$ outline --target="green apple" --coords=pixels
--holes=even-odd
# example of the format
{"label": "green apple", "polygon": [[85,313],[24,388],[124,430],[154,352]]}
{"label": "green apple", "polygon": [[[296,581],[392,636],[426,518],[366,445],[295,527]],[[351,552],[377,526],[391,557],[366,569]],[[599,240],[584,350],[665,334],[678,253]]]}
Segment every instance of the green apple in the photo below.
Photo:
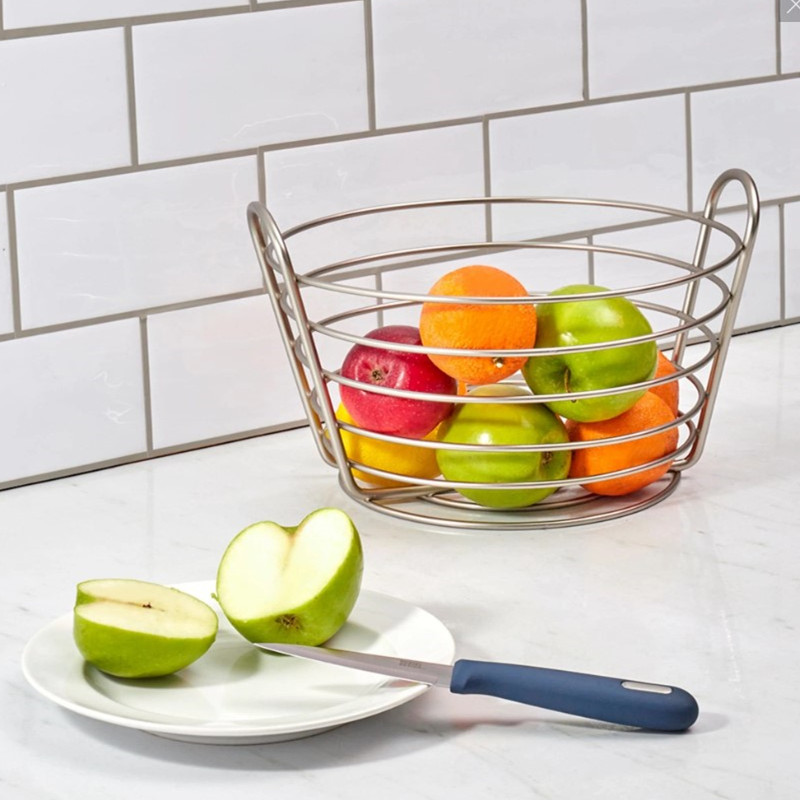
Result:
{"label": "green apple", "polygon": [[[521,370],[528,385],[535,394],[567,395],[571,393],[610,389],[648,381],[654,376],[657,363],[657,344],[653,341],[589,351],[538,356],[532,354]],[[614,297],[537,304],[537,332],[535,347],[569,347],[609,342],[651,334],[653,328],[640,310],[629,300],[623,297]],[[643,395],[646,389],[641,389],[593,397],[560,400],[549,403],[550,408],[565,418],[581,422],[592,422],[613,418],[626,411]],[[551,292],[551,296],[594,293],[608,291],[601,286],[580,284],[566,286]]]}
{"label": "green apple", "polygon": [[251,642],[276,642],[317,645],[332,637],[345,623],[359,595],[363,566],[363,553],[359,535],[350,517],[337,508],[321,508],[309,514],[295,527],[286,528],[274,522],[264,521],[248,526],[230,542],[219,564],[216,586],[216,597],[224,613],[235,629]]}
{"label": "green apple", "polygon": [[[437,437],[440,442],[485,445],[551,444],[568,442],[569,438],[563,422],[542,403],[500,402],[462,403],[443,424]],[[439,449],[435,454],[444,479],[457,482],[510,483],[559,480],[568,477],[571,457],[570,450],[500,452],[454,449]],[[512,508],[529,506],[552,494],[557,487],[511,489],[469,488],[458,489],[459,493],[481,505],[496,508]],[[531,396],[526,390],[507,384],[495,384],[474,388],[469,395],[503,398],[514,396]]]}
{"label": "green apple", "polygon": [[140,678],[168,675],[189,665],[205,653],[215,640],[218,628],[218,616],[210,606],[190,594],[162,585],[133,579],[97,579],[81,582],[77,587],[73,631],[76,645],[85,659],[103,672],[119,677]]}

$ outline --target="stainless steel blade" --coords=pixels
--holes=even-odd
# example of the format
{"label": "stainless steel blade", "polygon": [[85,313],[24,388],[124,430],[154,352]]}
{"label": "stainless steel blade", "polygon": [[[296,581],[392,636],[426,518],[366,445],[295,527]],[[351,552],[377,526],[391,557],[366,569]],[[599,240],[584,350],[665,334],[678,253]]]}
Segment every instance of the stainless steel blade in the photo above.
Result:
{"label": "stainless steel blade", "polygon": [[450,688],[452,674],[452,666],[448,665],[332,648],[273,643],[255,643],[257,647],[268,651],[285,654],[399,678],[414,682]]}

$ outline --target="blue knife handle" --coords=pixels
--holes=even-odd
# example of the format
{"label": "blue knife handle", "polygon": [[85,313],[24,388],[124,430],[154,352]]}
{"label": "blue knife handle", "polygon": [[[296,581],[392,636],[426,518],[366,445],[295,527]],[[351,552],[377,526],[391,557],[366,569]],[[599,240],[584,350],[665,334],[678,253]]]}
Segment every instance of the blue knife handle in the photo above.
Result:
{"label": "blue knife handle", "polygon": [[469,660],[463,659],[454,664],[450,688],[453,693],[490,695],[539,707],[617,724],[664,731],[681,731],[691,727],[699,714],[698,704],[693,696],[680,688],[587,674],[529,666]]}

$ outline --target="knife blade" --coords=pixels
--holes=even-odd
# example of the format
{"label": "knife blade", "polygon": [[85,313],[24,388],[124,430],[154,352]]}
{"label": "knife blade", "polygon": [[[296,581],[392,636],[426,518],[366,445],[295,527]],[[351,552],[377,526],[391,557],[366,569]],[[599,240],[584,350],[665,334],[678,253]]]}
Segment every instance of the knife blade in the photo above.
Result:
{"label": "knife blade", "polygon": [[309,659],[449,689],[452,693],[489,695],[538,707],[611,723],[653,730],[674,732],[687,730],[696,720],[700,711],[697,702],[689,692],[675,686],[525,665],[461,659],[450,665],[341,649],[276,643],[255,643],[262,650]]}

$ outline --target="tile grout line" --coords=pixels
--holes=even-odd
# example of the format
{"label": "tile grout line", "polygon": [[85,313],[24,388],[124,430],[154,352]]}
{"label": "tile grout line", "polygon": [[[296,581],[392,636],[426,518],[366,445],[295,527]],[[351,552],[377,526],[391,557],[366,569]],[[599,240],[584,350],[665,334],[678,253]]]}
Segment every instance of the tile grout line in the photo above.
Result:
{"label": "tile grout line", "polygon": [[778,244],[779,250],[778,254],[779,270],[779,318],[782,322],[786,323],[786,236],[785,213],[785,204],[782,203],[778,205]]}
{"label": "tile grout line", "polygon": [[4,28],[1,35],[5,39],[27,39],[45,36],[83,32],[137,25],[157,24],[161,22],[174,22],[194,19],[209,18],[240,14],[250,11],[249,7],[223,7],[215,9],[199,9],[188,12],[179,12],[141,16],[130,16],[63,23],[57,23],[8,29]]}
{"label": "tile grout line", "polygon": [[[697,93],[783,82],[800,78],[800,70],[779,75],[768,74],[717,82],[668,87],[661,89],[591,97],[585,100],[575,100],[530,107],[493,112],[485,115],[491,119],[500,119],[554,112],[579,108],[600,106],[617,103],[681,95],[687,92]],[[474,117],[449,120],[450,124],[459,123],[463,124],[474,120]]]}
{"label": "tile grout line", "polygon": [[581,26],[581,58],[582,80],[582,94],[584,101],[590,100],[589,83],[589,56],[588,15],[587,0],[581,0],[580,6]]}
{"label": "tile grout line", "polygon": [[71,173],[11,182],[4,185],[0,183],[0,192],[8,188],[23,189],[43,187],[75,182],[134,174],[165,169],[211,163],[218,161],[230,160],[255,154],[259,148],[251,147],[246,149],[179,158],[99,169],[83,172]]}
{"label": "tile grout line", "polygon": [[145,426],[145,439],[146,453],[151,456],[154,450],[153,441],[152,400],[150,363],[149,354],[149,342],[148,319],[146,315],[141,315],[139,319],[143,400],[143,406]]}
{"label": "tile grout line", "polygon": [[686,175],[687,201],[687,211],[692,211],[693,205],[693,160],[692,137],[691,98],[691,93],[687,91],[684,99],[685,121]]}
{"label": "tile grout line", "polygon": [[[484,197],[492,197],[491,153],[490,125],[487,117],[482,122],[482,144],[483,166]],[[493,226],[492,203],[484,203],[484,212],[485,236],[487,242],[493,242]]]}
{"label": "tile grout line", "polygon": [[195,19],[207,19],[215,17],[227,17],[250,13],[254,11],[279,11],[291,8],[312,8],[349,2],[351,0],[278,0],[267,5],[259,4],[258,0],[242,0],[239,6],[218,6],[214,8],[197,8],[186,11],[169,11],[161,13],[132,15],[121,17],[104,17],[73,22],[56,22],[40,25],[32,25],[22,28],[10,28],[0,27],[4,39],[29,39],[39,36],[48,36],[61,33],[73,33],[123,27],[129,25],[157,25],[163,22],[185,22]]}
{"label": "tile grout line", "polygon": [[[126,77],[128,84],[128,105],[132,166],[106,171],[110,174],[137,174],[145,171],[192,164],[199,164],[251,155],[256,157],[259,198],[266,202],[266,183],[265,152],[324,143],[325,137],[293,143],[278,142],[228,154],[210,154],[179,159],[175,163],[139,164],[133,60],[133,25],[170,20],[147,18],[128,18],[112,26],[97,24],[95,28],[123,27],[125,46]],[[509,116],[531,115],[540,111],[556,111],[570,106],[536,107],[526,110],[512,110],[461,120],[443,120],[377,130],[373,43],[372,38],[372,0],[362,0],[364,8],[366,46],[367,94],[369,130],[327,138],[333,141],[366,139],[375,136],[480,123],[482,129],[484,184],[487,196],[491,190],[490,120]],[[154,453],[153,442],[148,329],[147,313],[161,313],[177,307],[188,308],[235,299],[236,295],[222,296],[214,298],[201,298],[167,307],[125,312],[111,317],[76,321],[32,330],[34,335],[100,323],[116,318],[138,318],[140,326],[147,454],[129,454],[128,459],[143,460],[162,453],[165,447]],[[693,172],[691,105],[691,89],[684,87],[679,90],[669,89],[589,101],[588,33],[587,0],[581,0],[582,74],[582,91],[584,102],[575,102],[576,107],[587,107],[609,102],[628,102],[647,97],[669,96],[684,93],[688,211],[692,208]],[[0,191],[6,191],[12,300],[15,337],[32,335],[30,331],[22,331],[19,285],[16,224],[15,191],[31,185],[44,186],[65,182],[55,177],[0,187]],[[784,200],[773,200],[762,205],[776,205],[779,214],[780,320],[785,323],[786,233]],[[776,74],[767,79],[740,79],[742,85],[755,85],[788,78],[781,74],[781,30],[776,19]],[[249,0],[249,8],[241,10],[258,12],[275,9],[323,6],[329,3],[304,1],[278,3],[273,6],[259,5],[257,0]],[[217,13],[206,14],[191,12],[176,16],[176,21],[225,16],[241,12],[236,9],[219,9]],[[205,445],[191,442],[165,449],[178,453]],[[3,0],[0,0],[0,38],[24,38],[20,36],[3,37]],[[96,172],[90,172],[79,178],[67,177],[66,181],[102,177]],[[491,235],[490,204],[485,204],[487,211],[487,233]],[[696,90],[727,88],[724,84],[709,84]],[[593,254],[589,252],[590,279],[594,273]],[[244,297],[261,293],[256,290],[237,294]],[[110,462],[109,467],[124,462],[125,456]],[[47,32],[66,33],[64,25]],[[234,435],[224,438],[220,437],[220,443],[236,440]],[[92,29],[75,24],[74,31]],[[376,283],[380,286],[382,280],[381,273],[376,274]],[[590,232],[587,238],[591,244],[594,235]],[[72,467],[66,474],[77,474]],[[776,7],[780,9],[780,0],[776,0]],[[800,77],[800,73],[794,73],[791,77]]]}
{"label": "tile grout line", "polygon": [[780,17],[781,15],[781,0],[775,0],[776,19],[775,20],[775,40],[776,62],[776,74],[781,76],[782,70],[782,46],[781,23]]}
{"label": "tile grout line", "polygon": [[[307,427],[307,420],[301,419],[250,430],[158,448],[153,448],[97,462],[72,466],[57,470],[24,476],[0,483],[0,491],[27,486],[67,477],[144,462],[154,458],[195,451],[212,447],[245,441],[276,433]],[[743,335],[768,330],[790,324],[800,324],[800,318],[793,317],[785,320],[754,325],[736,331],[734,335]]]}
{"label": "tile grout line", "polygon": [[154,458],[191,452],[218,446],[241,442],[277,433],[299,429],[308,426],[308,420],[300,419],[239,432],[234,434],[220,436],[157,448],[147,452],[139,451],[101,461],[78,465],[41,473],[37,473],[8,481],[0,482],[0,491],[32,485],[49,481],[148,461]]}
{"label": "tile grout line", "polygon": [[347,2],[349,0],[279,0],[268,5],[259,4],[257,0],[242,0],[239,6],[220,6],[212,8],[117,17],[109,17],[72,22],[55,23],[15,28],[0,28],[3,38],[11,39],[28,38],[93,30],[105,29],[130,25],[145,25],[247,14],[254,12],[300,8],[310,8]]}
{"label": "tile grout line", "polygon": [[89,473],[100,470],[114,468],[147,460],[153,457],[145,453],[132,453],[98,462],[77,465],[47,472],[31,474],[0,483],[0,491],[4,491],[38,484]]}
{"label": "tile grout line", "polygon": [[228,16],[234,16],[259,11],[279,10],[287,8],[308,7],[337,3],[344,0],[286,0],[267,6],[259,6],[255,0],[242,0],[240,5],[172,12],[118,17],[110,17],[73,22],[55,23],[3,30],[3,36],[8,39],[27,38],[135,25],[148,25],[169,22],[177,22]]}
{"label": "tile grout line", "polygon": [[18,251],[15,196],[13,190],[7,190],[6,195],[6,207],[8,231],[8,244],[10,275],[13,330],[13,337],[19,336],[22,330]]}
{"label": "tile grout line", "polygon": [[781,75],[727,82],[620,95],[534,107],[495,112],[479,116],[464,117],[394,126],[372,130],[364,129],[346,133],[320,137],[276,142],[237,150],[195,155],[125,166],[16,181],[0,185],[0,191],[12,188],[30,188],[153,170],[207,163],[251,155],[260,150],[264,153],[279,150],[287,150],[331,143],[356,141],[362,139],[482,123],[484,119],[490,121],[548,113],[577,108],[587,108],[602,105],[720,89],[761,85],[767,83],[800,80],[800,71]]}
{"label": "tile grout line", "polygon": [[[379,307],[376,314],[376,327],[383,327],[385,323],[385,311],[382,307],[385,303],[385,298],[379,296],[378,301]],[[374,280],[374,287],[376,292],[383,292],[383,272],[377,272],[373,274]]]}
{"label": "tile grout line", "polygon": [[266,158],[263,149],[259,148],[256,153],[256,165],[257,181],[258,201],[266,207],[267,203],[266,174]]}
{"label": "tile grout line", "polygon": [[136,108],[135,80],[132,31],[132,27],[129,25],[124,28],[124,47],[126,78],[128,119],[131,165],[139,166],[138,130]]}
{"label": "tile grout line", "polygon": [[375,131],[377,127],[375,80],[374,55],[374,40],[373,19],[372,0],[363,0],[363,11],[365,31],[366,87],[367,100],[368,126],[369,131]]}
{"label": "tile grout line", "polygon": [[[0,334],[0,343],[17,338],[25,338],[108,323],[126,319],[139,318],[143,315],[149,316],[192,308],[196,308],[260,295],[264,294],[264,289],[252,289],[220,295],[199,298],[158,306],[139,308],[102,316],[73,320],[25,329],[15,325],[15,332],[10,334]],[[601,229],[589,229],[568,232],[558,239],[570,239],[578,237],[589,237],[599,233],[612,233],[616,231],[648,226],[659,221],[646,220],[639,223],[626,223]],[[761,201],[761,208],[781,207],[785,204],[800,202],[800,194]],[[9,224],[9,248],[12,264],[12,282],[17,282],[17,276],[13,265],[16,264],[16,242],[13,227]],[[747,209],[743,204],[719,207],[719,213],[730,213]],[[14,214],[11,200],[7,196],[12,222]],[[19,305],[16,301],[15,321],[19,318]],[[15,292],[15,302],[19,293]]]}
{"label": "tile grout line", "polygon": [[24,338],[56,333],[63,331],[115,322],[122,320],[139,318],[143,315],[150,316],[220,303],[234,301],[264,294],[264,289],[260,288],[172,303],[161,306],[134,309],[96,317],[77,319],[25,329],[21,328],[13,334],[5,335],[0,335],[0,342],[15,338]]}

